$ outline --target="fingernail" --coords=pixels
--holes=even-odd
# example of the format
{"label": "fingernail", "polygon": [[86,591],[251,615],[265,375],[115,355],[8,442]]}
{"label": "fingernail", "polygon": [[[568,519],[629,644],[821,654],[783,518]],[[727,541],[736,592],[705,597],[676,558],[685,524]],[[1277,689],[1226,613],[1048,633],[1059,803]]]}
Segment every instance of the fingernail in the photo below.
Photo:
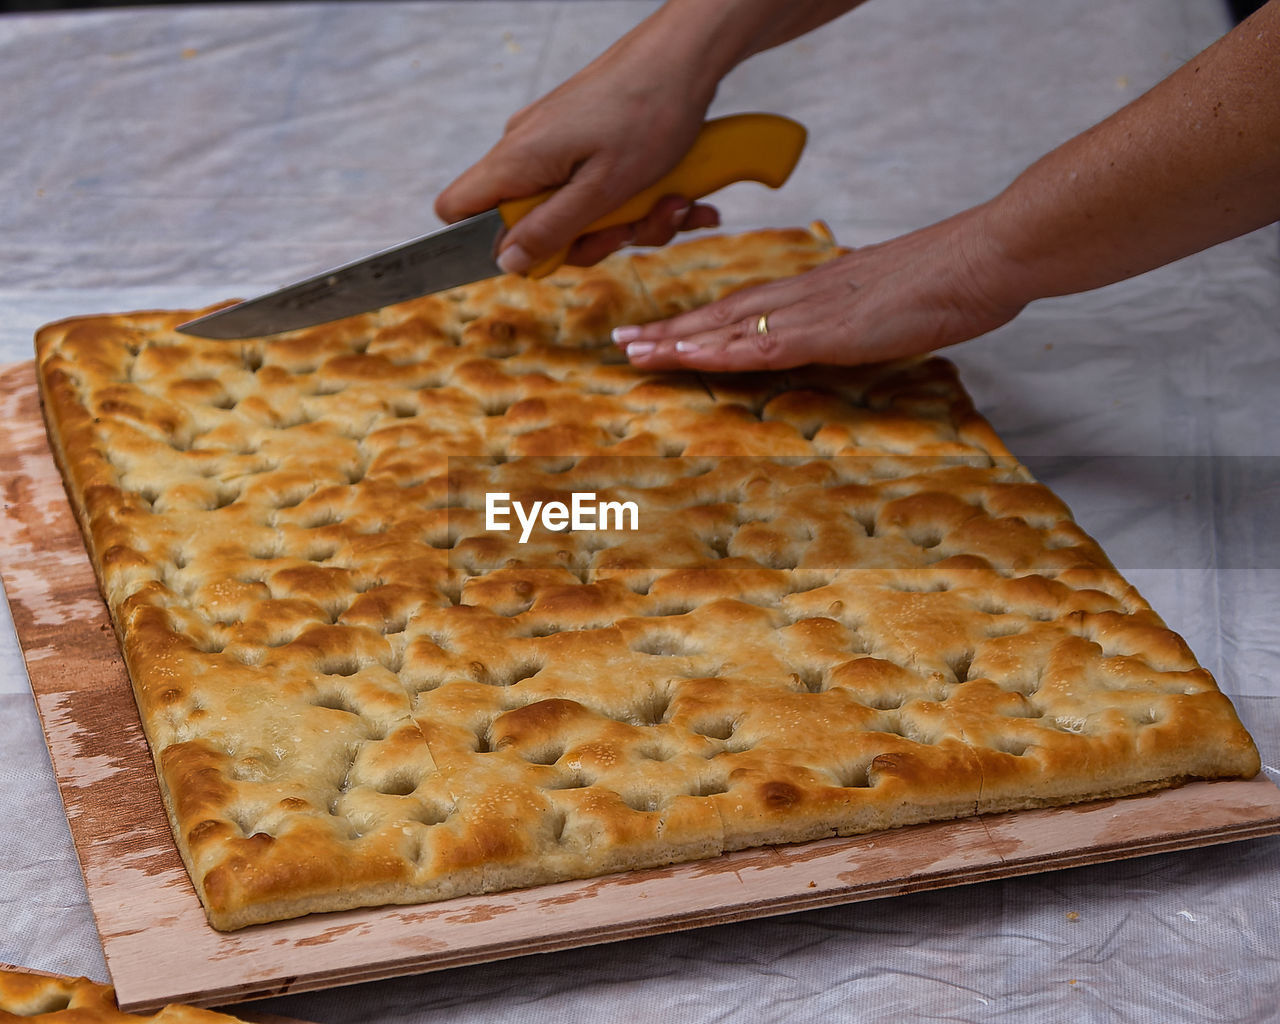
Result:
{"label": "fingernail", "polygon": [[626,345],[636,339],[641,332],[640,326],[625,325],[614,328],[611,333],[611,338],[614,343],[620,345]]}
{"label": "fingernail", "polygon": [[687,353],[697,351],[701,346],[696,342],[680,340],[675,343],[675,348],[677,352]]}
{"label": "fingernail", "polygon": [[498,265],[504,272],[512,274],[523,274],[531,268],[533,261],[527,252],[518,244],[511,244],[502,250],[498,255],[496,261]]}
{"label": "fingernail", "polygon": [[628,358],[647,355],[655,349],[657,343],[640,341],[631,343],[626,349],[626,354]]}
{"label": "fingernail", "polygon": [[670,222],[672,226],[678,228],[683,225],[692,208],[692,204],[687,204],[673,211]]}

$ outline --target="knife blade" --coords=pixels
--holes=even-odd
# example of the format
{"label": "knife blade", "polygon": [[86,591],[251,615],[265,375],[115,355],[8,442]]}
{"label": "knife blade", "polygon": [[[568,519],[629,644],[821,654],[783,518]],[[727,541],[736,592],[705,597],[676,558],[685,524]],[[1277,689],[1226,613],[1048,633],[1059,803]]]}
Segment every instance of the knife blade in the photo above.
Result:
{"label": "knife blade", "polygon": [[[420,237],[329,270],[264,295],[231,305],[177,326],[180,332],[215,340],[235,340],[274,334],[316,325],[502,274],[495,258],[501,234],[556,192],[549,190],[530,197],[503,202],[498,207]],[[687,154],[670,173],[585,229],[587,233],[641,219],[663,196],[679,194],[692,202],[734,182],[753,180],[777,189],[786,181],[798,160],[808,133],[792,119],[770,114],[739,114],[707,121]],[[563,264],[567,249],[531,269],[530,277],[543,277]]]}

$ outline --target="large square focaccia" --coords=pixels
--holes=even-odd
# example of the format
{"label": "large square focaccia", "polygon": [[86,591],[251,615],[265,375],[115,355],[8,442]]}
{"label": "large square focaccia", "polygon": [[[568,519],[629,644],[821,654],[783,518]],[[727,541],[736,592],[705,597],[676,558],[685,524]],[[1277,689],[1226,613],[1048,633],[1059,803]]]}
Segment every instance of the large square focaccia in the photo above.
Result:
{"label": "large square focaccia", "polygon": [[[201,341],[173,331],[189,312],[93,317],[50,325],[38,335],[40,378],[52,440],[116,625],[180,850],[215,928],[228,929],[314,911],[429,900],[717,855],[726,850],[1149,790],[1187,778],[1254,773],[1258,754],[1215,683],[1050,493],[1007,453],[942,360],[740,376],[647,373],[627,366],[608,340],[609,327],[667,315],[761,279],[803,271],[840,251],[816,228],[701,240],[536,281],[496,279],[318,328],[244,343]],[[486,529],[486,494],[549,499],[576,491],[638,504],[639,529],[530,535]]]}
{"label": "large square focaccia", "polygon": [[136,1015],[122,1012],[118,1007],[113,987],[86,979],[38,974],[0,964],[0,1024],[135,1024],[244,1024],[237,1017],[181,1004],[169,1004],[153,1014]]}

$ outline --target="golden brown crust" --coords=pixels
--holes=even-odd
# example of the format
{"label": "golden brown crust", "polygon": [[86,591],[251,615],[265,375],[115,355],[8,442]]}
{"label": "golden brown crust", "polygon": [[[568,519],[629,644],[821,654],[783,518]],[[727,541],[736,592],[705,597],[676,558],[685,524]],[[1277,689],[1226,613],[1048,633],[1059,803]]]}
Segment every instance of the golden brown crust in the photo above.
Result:
{"label": "golden brown crust", "polygon": [[[698,241],[534,282],[500,278],[323,327],[240,343],[202,342],[173,332],[188,312],[104,316],[51,324],[38,335],[40,379],[52,441],[116,624],[180,849],[215,927],[228,928],[325,909],[433,899],[715,855],[724,850],[1131,792],[1194,778],[1254,773],[1258,754],[1217,686],[1054,497],[1011,457],[940,358],[850,369],[814,367],[767,375],[648,374],[624,364],[607,329],[706,301],[752,281],[809,268],[839,250],[816,228]],[[641,506],[642,529],[578,535],[486,531],[484,496],[495,491],[544,500],[578,490]]]}
{"label": "golden brown crust", "polygon": [[21,1021],[31,1024],[237,1024],[239,1018],[216,1012],[180,1004],[167,1005],[153,1014],[130,1014],[119,1011],[113,987],[86,979],[30,973],[22,970],[0,968],[0,1024],[17,1024]]}

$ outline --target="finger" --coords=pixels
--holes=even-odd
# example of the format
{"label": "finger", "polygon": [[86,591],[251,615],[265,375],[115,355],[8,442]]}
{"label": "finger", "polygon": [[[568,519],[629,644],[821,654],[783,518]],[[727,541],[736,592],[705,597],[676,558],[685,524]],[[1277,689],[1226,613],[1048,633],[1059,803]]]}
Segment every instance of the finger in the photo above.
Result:
{"label": "finger", "polygon": [[469,171],[454,180],[436,196],[433,206],[436,216],[446,224],[454,223],[484,209],[477,204],[483,200],[476,200],[476,193],[484,189],[473,189],[467,179]]}
{"label": "finger", "polygon": [[788,278],[744,290],[720,300],[665,320],[655,321],[642,325],[625,325],[615,328],[612,333],[613,340],[619,345],[629,345],[636,342],[656,342],[689,338],[706,333],[732,327],[740,322],[789,305],[803,297],[805,288],[802,277]]}
{"label": "finger", "polygon": [[570,247],[565,263],[578,266],[591,266],[618,250],[634,242],[634,225],[627,224],[580,236]]}
{"label": "finger", "polygon": [[[658,201],[646,217],[638,221],[579,235],[570,245],[565,262],[572,265],[585,266],[593,265],[614,252],[629,245],[638,245],[655,247],[667,244],[679,230],[691,230],[695,227],[716,226],[719,222],[719,212],[712,207],[692,203],[678,196],[668,196]],[[513,228],[506,238],[511,239],[515,231]],[[517,235],[515,243],[524,247]],[[686,226],[691,219],[694,224]],[[503,250],[509,242],[504,241]]]}
{"label": "finger", "polygon": [[713,206],[697,204],[674,194],[660,199],[645,217],[635,223],[635,235],[634,244],[655,247],[667,244],[680,232],[719,225],[719,213]]}
{"label": "finger", "polygon": [[695,204],[679,230],[687,231],[719,227],[721,223],[721,217],[717,207],[705,204]]}
{"label": "finger", "polygon": [[497,262],[505,272],[523,274],[538,262],[570,247],[592,222],[602,217],[622,203],[610,185],[608,171],[602,169],[603,161],[588,161],[566,184],[526,215],[505,233],[499,247]]}
{"label": "finger", "polygon": [[649,212],[634,224],[636,244],[655,247],[665,245],[683,226],[693,209],[693,202],[679,195],[667,195],[655,202]]}
{"label": "finger", "polygon": [[651,353],[626,351],[633,363],[648,368],[656,362],[665,368],[682,368],[713,372],[732,372],[785,369],[806,364],[853,365],[918,355],[975,336],[978,331],[967,331],[959,336],[942,332],[935,312],[912,310],[886,326],[886,319],[864,309],[850,310],[847,298],[828,296],[823,300],[786,307],[768,315],[762,332],[758,317],[717,332],[655,343]]}
{"label": "finger", "polygon": [[708,205],[690,203],[680,197],[672,196],[660,200],[646,217],[639,221],[583,234],[571,244],[565,263],[581,266],[593,265],[614,252],[629,245],[637,245],[655,247],[667,244],[678,232],[718,226],[720,219],[718,210]]}
{"label": "finger", "polygon": [[790,307],[769,316],[763,325],[758,315],[709,331],[681,338],[634,342],[626,346],[626,355],[633,365],[646,369],[671,369],[684,368],[723,372],[784,369],[822,360],[830,333],[814,327],[810,311]]}
{"label": "finger", "polygon": [[447,185],[436,198],[434,208],[436,215],[447,224],[494,208],[502,199],[531,194],[539,190],[529,181],[529,162],[514,158],[505,140],[500,140],[487,154]]}
{"label": "finger", "polygon": [[814,361],[795,343],[802,336],[796,332],[779,332],[762,342],[744,337],[730,340],[707,336],[691,340],[637,343],[627,349],[628,360],[635,367],[647,370],[671,370],[686,369],[713,372],[737,372],[784,369]]}
{"label": "finger", "polygon": [[763,370],[780,370],[823,361],[824,346],[817,344],[811,327],[771,327],[767,334],[758,334],[753,329],[726,340],[704,336],[672,342],[672,349],[682,367],[713,372],[741,372]]}

